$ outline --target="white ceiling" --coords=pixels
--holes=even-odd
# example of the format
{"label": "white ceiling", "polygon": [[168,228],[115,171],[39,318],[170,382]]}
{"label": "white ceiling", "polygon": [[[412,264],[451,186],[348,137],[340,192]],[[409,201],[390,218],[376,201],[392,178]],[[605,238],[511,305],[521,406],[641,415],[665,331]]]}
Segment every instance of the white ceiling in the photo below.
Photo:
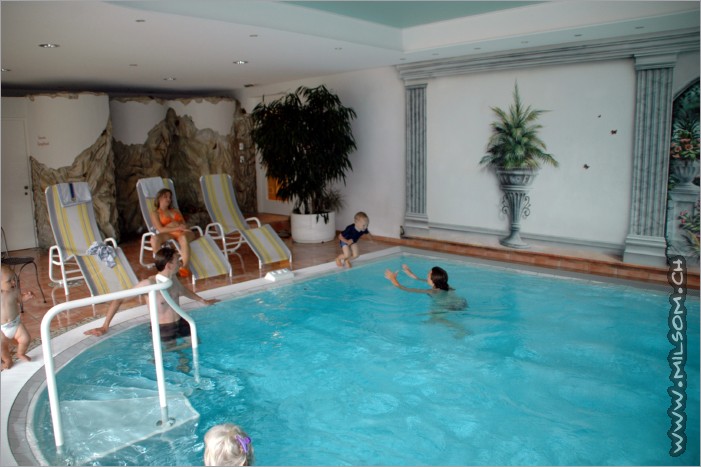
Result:
{"label": "white ceiling", "polygon": [[[477,1],[345,1],[297,2],[225,0],[88,1],[1,1],[1,27],[2,95],[16,95],[26,91],[95,91],[117,93],[176,95],[228,95],[249,85],[258,86],[357,70],[446,58],[669,31],[699,28],[699,1],[555,1],[551,2]],[[59,44],[58,48],[40,48],[43,43]]]}

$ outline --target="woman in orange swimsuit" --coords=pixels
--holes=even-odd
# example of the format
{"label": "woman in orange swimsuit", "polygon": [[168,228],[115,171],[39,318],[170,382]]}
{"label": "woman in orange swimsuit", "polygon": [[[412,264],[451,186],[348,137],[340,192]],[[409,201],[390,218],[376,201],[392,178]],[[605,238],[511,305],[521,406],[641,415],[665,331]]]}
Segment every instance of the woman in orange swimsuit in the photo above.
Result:
{"label": "woman in orange swimsuit", "polygon": [[153,225],[159,233],[151,237],[151,245],[154,252],[159,251],[162,244],[171,239],[176,240],[180,246],[180,252],[182,263],[179,273],[180,277],[186,277],[191,274],[187,267],[189,260],[190,252],[189,243],[195,239],[195,233],[185,224],[183,216],[179,210],[172,207],[172,193],[170,189],[164,188],[159,191],[154,201],[155,210],[151,212],[151,221]]}

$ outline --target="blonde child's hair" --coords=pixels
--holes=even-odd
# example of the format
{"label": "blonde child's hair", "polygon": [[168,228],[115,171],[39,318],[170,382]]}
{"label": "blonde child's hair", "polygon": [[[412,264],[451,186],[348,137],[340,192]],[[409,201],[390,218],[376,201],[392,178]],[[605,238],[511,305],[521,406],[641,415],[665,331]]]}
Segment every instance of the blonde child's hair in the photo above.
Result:
{"label": "blonde child's hair", "polygon": [[354,217],[354,221],[361,219],[368,221],[369,221],[369,217],[368,216],[365,212],[361,211],[359,212],[357,212]]}
{"label": "blonde child's hair", "polygon": [[231,424],[221,424],[210,428],[204,437],[205,450],[204,451],[204,462],[205,466],[245,466],[253,464],[254,449],[250,438],[239,426]]}

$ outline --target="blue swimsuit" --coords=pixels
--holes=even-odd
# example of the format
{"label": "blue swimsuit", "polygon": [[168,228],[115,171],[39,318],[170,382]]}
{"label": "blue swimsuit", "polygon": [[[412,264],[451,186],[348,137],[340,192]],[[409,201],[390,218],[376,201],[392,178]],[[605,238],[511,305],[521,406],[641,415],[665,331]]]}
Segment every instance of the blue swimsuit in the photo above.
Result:
{"label": "blue swimsuit", "polygon": [[[351,240],[355,243],[359,240],[362,235],[370,233],[367,229],[359,232],[355,227],[355,224],[350,224],[352,225],[347,226],[345,230],[342,232],[341,236],[346,239]],[[340,246],[342,247],[348,245],[348,244],[340,240]]]}

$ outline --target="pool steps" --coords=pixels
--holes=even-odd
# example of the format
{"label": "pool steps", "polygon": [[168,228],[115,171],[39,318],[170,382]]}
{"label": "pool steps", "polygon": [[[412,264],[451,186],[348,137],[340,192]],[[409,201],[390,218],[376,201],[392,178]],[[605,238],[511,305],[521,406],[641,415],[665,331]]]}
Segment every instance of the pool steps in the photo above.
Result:
{"label": "pool steps", "polygon": [[[63,465],[70,459],[69,465],[74,465],[73,455],[64,452],[63,447],[65,443],[62,418],[64,412],[61,408],[57,386],[55,364],[50,329],[51,322],[56,315],[66,310],[130,297],[148,293],[148,307],[152,329],[151,333],[158,390],[158,399],[161,417],[157,426],[162,438],[172,427],[182,424],[169,414],[168,402],[173,399],[178,416],[183,415],[182,394],[168,395],[163,364],[163,352],[160,334],[157,304],[157,293],[161,293],[162,297],[179,316],[189,324],[191,331],[190,343],[192,348],[192,359],[194,370],[194,381],[200,383],[197,330],[195,322],[170,295],[167,290],[172,284],[172,279],[157,273],[154,284],[82,299],[60,303],[52,307],[42,318],[41,327],[42,351],[46,376],[46,385],[53,427],[55,445],[57,454],[60,458],[58,464]],[[147,439],[156,433],[152,430],[140,433],[137,428],[140,437],[135,440]],[[139,427],[148,423],[135,419],[130,422]],[[114,408],[114,414],[119,413],[124,400]],[[109,405],[102,401],[97,404],[91,404],[96,408]],[[186,400],[186,405],[199,417]],[[144,415],[147,411],[133,411]],[[132,401],[151,399],[149,398],[139,398]],[[132,438],[126,445],[136,442]],[[108,420],[105,416],[100,422]],[[131,425],[126,424],[123,430]]]}
{"label": "pool steps", "polygon": [[[67,451],[75,465],[85,465],[147,439],[157,436],[161,439],[168,438],[168,433],[181,427],[189,426],[192,431],[199,419],[199,414],[191,405],[185,394],[176,390],[177,386],[169,385],[167,398],[170,418],[174,421],[171,425],[164,427],[160,425],[161,413],[159,406],[159,394],[157,390],[140,387],[104,387],[100,386],[68,384],[64,386],[64,392],[72,395],[60,401]],[[156,381],[143,379],[144,383],[154,385]],[[178,437],[183,434],[178,429]],[[91,440],[87,447],[86,440]]]}

